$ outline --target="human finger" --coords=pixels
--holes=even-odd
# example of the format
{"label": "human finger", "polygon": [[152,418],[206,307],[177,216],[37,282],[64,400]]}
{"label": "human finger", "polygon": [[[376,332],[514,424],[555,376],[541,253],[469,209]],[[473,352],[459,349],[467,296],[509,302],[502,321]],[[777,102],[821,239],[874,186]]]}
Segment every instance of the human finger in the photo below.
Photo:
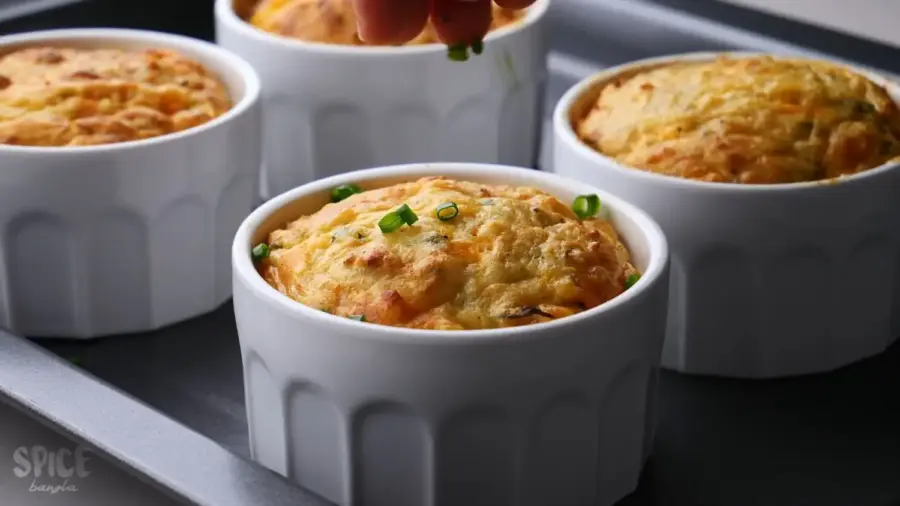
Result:
{"label": "human finger", "polygon": [[428,19],[429,9],[429,0],[353,0],[353,7],[357,17],[357,27],[361,39],[367,43],[379,45],[393,45],[406,43],[413,39],[421,33]]}
{"label": "human finger", "polygon": [[500,7],[510,9],[523,9],[533,4],[536,0],[494,0],[496,4]]}
{"label": "human finger", "polygon": [[431,20],[437,34],[441,41],[450,46],[461,44],[469,45],[482,40],[490,29],[492,14],[492,7],[491,0],[433,0]]}

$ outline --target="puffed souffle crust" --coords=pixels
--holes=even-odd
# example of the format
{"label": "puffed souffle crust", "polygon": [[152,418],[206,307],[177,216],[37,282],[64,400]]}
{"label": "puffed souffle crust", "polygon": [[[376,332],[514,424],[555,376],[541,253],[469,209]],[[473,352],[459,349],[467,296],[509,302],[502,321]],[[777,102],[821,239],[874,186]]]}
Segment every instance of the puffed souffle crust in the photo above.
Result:
{"label": "puffed souffle crust", "polygon": [[593,107],[573,125],[581,141],[624,166],[677,177],[712,182],[761,184],[806,182],[838,178],[875,168],[900,157],[900,111],[884,88],[850,69],[827,62],[764,56],[742,57],[721,56],[713,60],[673,62],[622,76],[602,89]]}
{"label": "puffed souffle crust", "polygon": [[[376,324],[423,329],[464,330],[510,327],[545,322],[582,312],[612,299],[627,289],[629,276],[638,275],[627,248],[610,222],[600,215],[581,219],[569,205],[545,192],[529,187],[482,184],[443,177],[426,177],[418,180],[355,194],[287,224],[268,235],[268,256],[256,267],[268,283],[283,294],[310,307],[341,316],[358,318]],[[379,220],[406,204],[418,220],[388,232],[380,228]]]}
{"label": "puffed souffle crust", "polygon": [[111,144],[158,137],[196,127],[219,117],[232,107],[232,99],[221,80],[203,65],[174,51],[161,49],[129,50],[114,48],[81,48],[38,46],[14,50],[0,57],[0,144],[28,146],[59,147]]}

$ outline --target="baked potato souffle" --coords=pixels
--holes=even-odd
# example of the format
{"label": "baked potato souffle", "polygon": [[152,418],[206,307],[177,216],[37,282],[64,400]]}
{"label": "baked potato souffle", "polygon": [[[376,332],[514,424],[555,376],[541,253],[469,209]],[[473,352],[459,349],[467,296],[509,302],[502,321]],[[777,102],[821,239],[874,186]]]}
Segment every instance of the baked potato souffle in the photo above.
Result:
{"label": "baked potato souffle", "polygon": [[668,64],[622,78],[604,86],[591,110],[573,125],[582,141],[625,166],[677,177],[714,182],[761,184],[804,182],[835,178],[874,168],[900,156],[900,110],[884,88],[844,67],[818,61],[781,59],[761,55],[757,57],[720,57],[714,60]]}
{"label": "baked potato souffle", "polygon": [[110,144],[156,137],[188,129],[205,123],[221,115],[231,108],[231,100],[223,82],[202,64],[171,51],[154,49],[133,51],[113,48],[92,49],[57,47],[30,47],[11,51],[0,57],[0,144],[53,147]]}
{"label": "baked potato souffle", "polygon": [[[343,45],[367,45],[360,38],[357,31],[356,17],[351,4],[351,0],[262,0],[253,9],[249,20],[251,24],[267,32],[305,41]],[[494,4],[491,31],[520,21],[524,16],[524,12],[500,8]],[[421,34],[407,44],[418,45],[440,42],[430,21]]]}
{"label": "baked potato souffle", "polygon": [[602,205],[595,195],[579,196],[570,207],[547,193],[530,187],[494,186],[440,177],[428,177],[412,182],[366,191],[349,184],[332,191],[332,203],[269,234],[268,241],[253,248],[252,255],[260,273],[272,287],[302,304],[340,316],[385,325],[423,329],[464,330],[508,327],[544,322],[582,312],[606,302],[630,287],[641,276],[630,261],[630,254],[610,222],[604,219]]}

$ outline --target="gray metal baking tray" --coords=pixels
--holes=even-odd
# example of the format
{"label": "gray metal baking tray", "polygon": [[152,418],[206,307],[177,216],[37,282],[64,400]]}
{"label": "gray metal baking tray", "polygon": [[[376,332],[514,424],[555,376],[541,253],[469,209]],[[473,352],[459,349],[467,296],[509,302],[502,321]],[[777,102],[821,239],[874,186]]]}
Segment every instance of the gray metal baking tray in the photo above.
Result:
{"label": "gray metal baking tray", "polygon": [[10,20],[63,7],[75,3],[84,1],[86,0],[0,0],[0,20]]}
{"label": "gray metal baking tray", "polygon": [[[0,401],[11,404],[50,427],[93,446],[104,457],[178,501],[213,506],[326,505],[326,503],[249,461],[239,349],[230,304],[211,314],[155,332],[110,338],[86,343],[46,340],[35,343],[0,332]],[[900,503],[900,407],[895,392],[900,391],[900,345],[883,355],[827,375],[776,381],[751,382],[662,374],[657,446],[637,492],[622,502],[621,506],[782,506],[887,506]],[[810,27],[766,16],[717,5],[710,0],[555,0],[549,15],[551,34],[550,81],[547,88],[547,115],[566,88],[597,69],[639,58],[692,50],[751,50],[835,55],[900,74],[900,51]],[[137,27],[176,32],[208,39],[212,37],[211,0],[158,0],[150,10],[122,0],[86,0],[54,12],[0,24],[0,30],[9,31],[80,25]],[[539,165],[546,169],[550,149],[546,145]],[[77,367],[67,362],[70,356],[80,359]]]}

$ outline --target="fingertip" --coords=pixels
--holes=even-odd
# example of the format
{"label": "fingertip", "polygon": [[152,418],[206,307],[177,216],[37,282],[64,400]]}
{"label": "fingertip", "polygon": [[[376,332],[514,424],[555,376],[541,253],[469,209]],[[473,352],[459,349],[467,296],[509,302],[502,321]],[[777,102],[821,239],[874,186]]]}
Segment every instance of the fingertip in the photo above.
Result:
{"label": "fingertip", "polygon": [[403,44],[410,41],[419,35],[425,27],[428,19],[429,9],[429,0],[352,0],[357,20],[357,28],[361,39],[367,43],[377,45],[394,45]]}
{"label": "fingertip", "polygon": [[535,3],[536,0],[494,0],[496,4],[500,7],[510,9],[523,9],[528,7]]}
{"label": "fingertip", "polygon": [[484,38],[490,28],[492,17],[492,7],[491,0],[434,0],[431,16],[431,20],[437,34],[441,41],[448,45],[461,44],[468,45]]}

